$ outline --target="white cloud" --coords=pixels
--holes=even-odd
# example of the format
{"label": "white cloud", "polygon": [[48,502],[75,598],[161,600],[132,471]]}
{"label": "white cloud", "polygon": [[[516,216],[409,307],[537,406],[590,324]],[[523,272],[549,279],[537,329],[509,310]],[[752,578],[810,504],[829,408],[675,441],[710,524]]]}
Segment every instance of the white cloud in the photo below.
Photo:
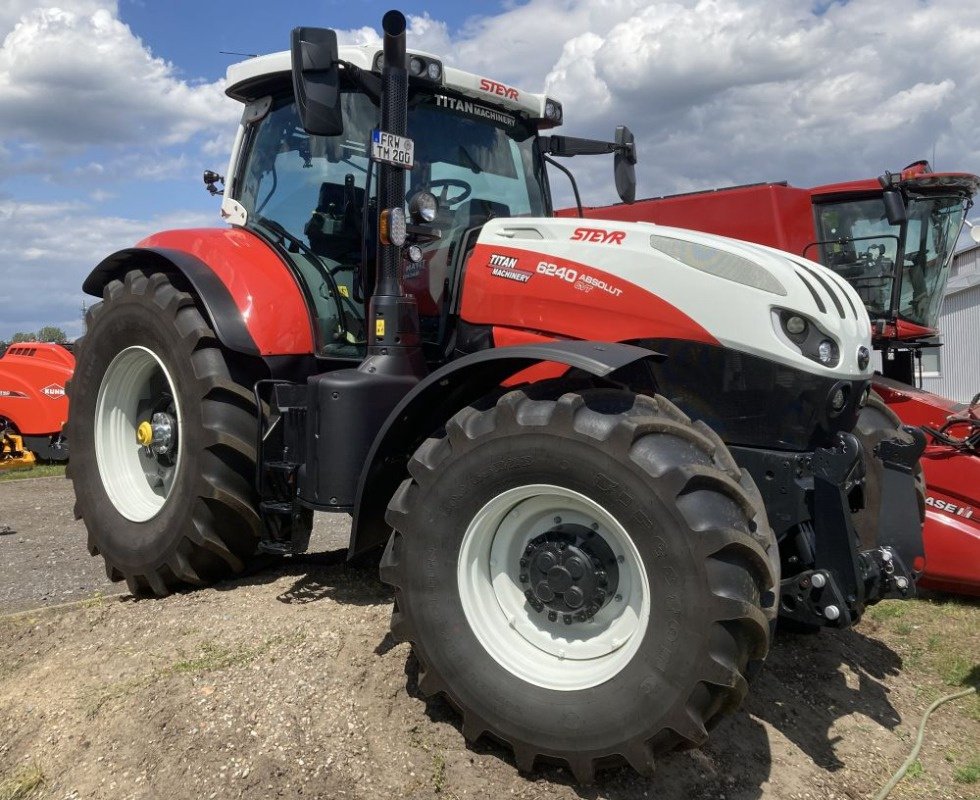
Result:
{"label": "white cloud", "polygon": [[[67,4],[71,8],[53,7],[17,8],[3,18],[10,29],[0,46],[0,138],[30,140],[58,153],[96,145],[135,146],[183,144],[196,135],[233,125],[239,112],[235,103],[223,95],[223,81],[193,85],[178,78],[173,65],[154,56],[115,14],[115,5],[82,1]],[[12,28],[8,19],[19,14]]]}
{"label": "white cloud", "polygon": [[62,327],[72,338],[82,333],[80,310],[83,300],[90,306],[96,300],[83,294],[81,284],[90,271],[108,254],[133,244],[156,230],[216,225],[218,215],[182,212],[145,219],[107,216],[93,212],[86,202],[26,203],[0,198],[0,227],[5,233],[0,239],[0,304],[5,308],[0,323],[0,340],[18,331],[35,331],[43,325],[53,324]]}

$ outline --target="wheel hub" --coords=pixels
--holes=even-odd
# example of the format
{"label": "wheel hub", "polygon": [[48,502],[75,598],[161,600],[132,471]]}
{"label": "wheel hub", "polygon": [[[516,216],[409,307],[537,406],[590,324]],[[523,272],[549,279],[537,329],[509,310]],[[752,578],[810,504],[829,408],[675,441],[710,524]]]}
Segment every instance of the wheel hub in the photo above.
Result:
{"label": "wheel hub", "polygon": [[560,615],[565,624],[592,619],[615,593],[618,582],[617,558],[604,539],[594,531],[581,525],[556,524],[552,529],[530,541],[521,558],[519,579],[526,588],[525,595],[532,608],[539,612],[547,610],[548,618],[554,622]]}
{"label": "wheel hub", "polygon": [[144,448],[147,455],[165,456],[169,455],[175,443],[175,433],[176,425],[174,419],[170,414],[162,412],[153,413],[151,421],[143,421],[138,427],[136,433],[137,442]]}

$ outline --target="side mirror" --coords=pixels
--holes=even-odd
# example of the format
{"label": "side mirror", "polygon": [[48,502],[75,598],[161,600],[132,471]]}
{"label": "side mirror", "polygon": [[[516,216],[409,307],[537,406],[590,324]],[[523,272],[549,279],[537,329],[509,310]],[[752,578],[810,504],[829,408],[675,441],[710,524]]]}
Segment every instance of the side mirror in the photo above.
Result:
{"label": "side mirror", "polygon": [[883,192],[883,198],[887,220],[890,225],[899,225],[907,221],[907,209],[902,195],[900,191],[895,189],[885,189]]}
{"label": "side mirror", "polygon": [[636,160],[635,138],[627,126],[617,126],[615,136],[615,140],[617,147],[614,158],[614,174],[616,189],[622,201],[628,204],[634,202],[636,186],[635,169]]}
{"label": "side mirror", "polygon": [[301,27],[293,29],[291,36],[291,67],[294,92],[299,117],[304,129],[312,135],[335,136],[343,133],[343,119],[340,101],[338,50],[336,32],[328,29]]}

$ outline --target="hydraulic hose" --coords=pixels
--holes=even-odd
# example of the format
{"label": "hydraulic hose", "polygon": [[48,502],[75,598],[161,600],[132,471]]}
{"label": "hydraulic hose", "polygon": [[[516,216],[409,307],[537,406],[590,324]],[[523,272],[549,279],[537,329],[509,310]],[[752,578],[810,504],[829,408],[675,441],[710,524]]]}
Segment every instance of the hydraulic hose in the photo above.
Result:
{"label": "hydraulic hose", "polygon": [[907,759],[875,797],[874,800],[884,800],[902,779],[916,759],[923,743],[926,724],[931,714],[939,707],[947,702],[973,694],[977,692],[976,686],[941,697],[932,703],[925,712],[919,726],[915,744]]}

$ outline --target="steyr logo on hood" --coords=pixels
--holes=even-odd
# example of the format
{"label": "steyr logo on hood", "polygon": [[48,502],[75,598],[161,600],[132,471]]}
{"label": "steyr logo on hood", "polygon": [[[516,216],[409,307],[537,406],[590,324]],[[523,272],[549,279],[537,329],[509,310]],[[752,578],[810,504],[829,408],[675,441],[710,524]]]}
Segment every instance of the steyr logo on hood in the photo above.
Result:
{"label": "steyr logo on hood", "polygon": [[574,241],[583,241],[588,242],[621,245],[626,235],[624,231],[611,231],[600,228],[580,227],[575,229],[570,239]]}

